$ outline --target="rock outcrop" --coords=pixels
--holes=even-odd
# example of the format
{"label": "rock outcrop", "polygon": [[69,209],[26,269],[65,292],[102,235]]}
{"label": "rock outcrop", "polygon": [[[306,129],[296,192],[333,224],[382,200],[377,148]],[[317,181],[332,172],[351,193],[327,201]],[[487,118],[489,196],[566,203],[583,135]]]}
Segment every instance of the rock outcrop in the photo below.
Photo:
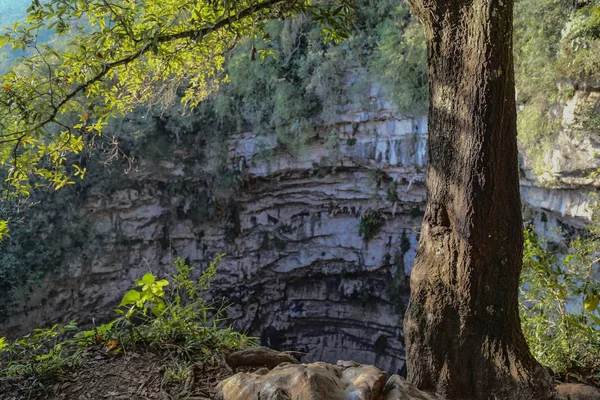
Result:
{"label": "rock outcrop", "polygon": [[[216,400],[375,400],[443,400],[437,395],[421,391],[400,376],[395,374],[388,379],[386,373],[371,365],[364,365],[351,361],[338,361],[336,365],[320,362],[300,364],[288,354],[275,351],[269,348],[260,347],[241,350],[230,355],[226,361],[231,365],[230,360],[237,367],[255,367],[254,372],[240,372],[221,381],[216,388]],[[557,382],[552,400],[600,400],[600,391],[596,388],[588,385]],[[255,369],[260,366],[264,368]]]}
{"label": "rock outcrop", "polygon": [[298,361],[290,354],[273,350],[265,347],[253,347],[234,352],[226,357],[226,364],[235,372],[238,367],[264,367],[270,369],[272,369],[279,365],[284,363],[291,364],[298,364]]}
{"label": "rock outcrop", "polygon": [[400,376],[394,375],[386,382],[386,373],[371,365],[361,365],[357,363],[338,361],[337,366],[321,362],[306,364],[281,364],[270,371],[266,368],[252,373],[239,373],[223,381],[218,385],[216,399],[221,400],[329,400],[440,400],[436,396],[420,391],[408,383]]}

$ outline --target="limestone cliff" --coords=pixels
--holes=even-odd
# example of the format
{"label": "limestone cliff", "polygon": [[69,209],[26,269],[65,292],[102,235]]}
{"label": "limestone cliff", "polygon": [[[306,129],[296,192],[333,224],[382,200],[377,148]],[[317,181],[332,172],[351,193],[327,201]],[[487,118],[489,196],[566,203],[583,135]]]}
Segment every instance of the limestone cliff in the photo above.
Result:
{"label": "limestone cliff", "polygon": [[[7,305],[0,326],[1,331],[20,333],[50,321],[106,319],[112,316],[112,308],[129,288],[130,282],[150,269],[159,274],[170,274],[173,258],[183,256],[193,265],[204,266],[218,253],[227,253],[208,296],[231,303],[228,313],[238,329],[247,331],[271,348],[304,352],[304,361],[348,359],[376,365],[393,373],[402,370],[404,363],[402,320],[409,294],[408,279],[415,252],[426,194],[425,182],[427,127],[426,118],[407,118],[393,112],[390,106],[374,97],[374,112],[341,111],[336,120],[337,135],[333,140],[318,129],[309,146],[296,156],[279,150],[275,140],[249,132],[231,137],[226,154],[238,184],[224,188],[217,188],[209,172],[216,162],[205,140],[190,131],[182,137],[172,123],[160,127],[164,132],[159,147],[152,150],[141,146],[134,169],[125,174],[89,165],[92,183],[73,188],[77,214],[86,238],[52,274],[47,274],[28,300]],[[564,183],[554,189],[539,186],[525,175],[521,189],[528,216],[542,227],[560,225],[580,227],[586,216],[587,192]],[[121,125],[120,130],[152,129],[154,122],[130,121]],[[270,149],[271,157],[261,156]]]}

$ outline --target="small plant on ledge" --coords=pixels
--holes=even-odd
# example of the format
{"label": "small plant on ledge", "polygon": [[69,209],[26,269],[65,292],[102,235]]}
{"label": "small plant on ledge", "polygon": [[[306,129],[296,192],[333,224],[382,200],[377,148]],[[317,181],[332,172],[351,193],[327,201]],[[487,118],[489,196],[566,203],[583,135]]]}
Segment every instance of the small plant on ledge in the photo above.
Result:
{"label": "small plant on ledge", "polygon": [[376,210],[370,210],[361,216],[361,220],[359,226],[359,236],[363,237],[365,241],[369,241],[376,236],[379,231],[382,224],[382,219],[380,211]]}

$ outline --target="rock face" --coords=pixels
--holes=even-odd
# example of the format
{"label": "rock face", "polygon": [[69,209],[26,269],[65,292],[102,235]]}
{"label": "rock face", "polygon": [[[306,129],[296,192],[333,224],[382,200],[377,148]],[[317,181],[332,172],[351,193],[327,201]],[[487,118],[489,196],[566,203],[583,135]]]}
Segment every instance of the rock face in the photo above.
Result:
{"label": "rock face", "polygon": [[265,369],[252,373],[239,373],[223,381],[218,385],[216,398],[220,400],[325,400],[437,400],[435,396],[422,392],[410,385],[400,376],[394,375],[386,382],[386,373],[371,365],[362,365],[352,362],[344,362],[338,361],[338,365],[333,365],[321,362],[297,365],[293,364],[282,364],[269,371]]}
{"label": "rock face", "polygon": [[240,176],[241,188],[218,193],[206,171],[212,163],[201,140],[177,144],[174,140],[153,159],[140,157],[137,168],[117,181],[100,168],[95,184],[81,190],[79,212],[85,217],[95,242],[92,250],[74,250],[68,262],[54,274],[49,274],[28,302],[10,305],[9,318],[1,322],[1,331],[24,332],[43,321],[105,319],[113,316],[112,310],[135,279],[151,269],[158,275],[172,273],[173,258],[186,257],[191,265],[203,267],[218,253],[226,253],[210,292],[212,299],[225,298],[231,305],[227,313],[238,329],[257,336],[260,343],[279,350],[294,350],[305,354],[302,361],[332,361],[349,357],[397,373],[404,365],[402,318],[409,294],[407,279],[414,256],[426,192],[424,182],[426,131],[425,119],[396,119],[385,108],[374,113],[346,114],[339,117],[337,144],[328,150],[319,136],[299,157],[280,152],[264,162],[256,154],[276,143],[249,133],[229,142],[229,157]]}
{"label": "rock face", "polygon": [[[426,119],[400,117],[376,97],[374,112],[342,112],[337,119],[335,138],[320,132],[298,157],[278,149],[275,140],[250,133],[236,136],[228,144],[227,157],[240,186],[220,190],[207,171],[215,164],[204,140],[192,131],[185,135],[166,132],[159,148],[140,150],[136,168],[125,175],[107,169],[88,167],[95,184],[67,189],[77,191],[78,211],[93,239],[80,248],[74,248],[67,261],[44,279],[44,284],[33,292],[29,300],[7,305],[0,321],[0,335],[23,333],[45,322],[112,318],[112,310],[135,279],[151,269],[158,275],[171,274],[174,257],[185,257],[193,265],[204,267],[217,253],[226,253],[208,297],[225,299],[231,305],[227,312],[236,328],[256,336],[262,344],[280,350],[294,350],[304,353],[302,361],[352,359],[396,373],[404,367],[402,319],[409,295],[408,278],[413,262],[426,195],[425,183],[427,128]],[[524,177],[522,191],[530,218],[548,226],[581,224],[588,198],[582,190],[539,188]],[[156,129],[151,123],[128,123],[119,129],[129,131]],[[264,149],[275,155],[264,159]]]}
{"label": "rock face", "polygon": [[574,95],[563,105],[557,106],[556,116],[560,118],[562,130],[554,137],[554,146],[546,151],[543,158],[544,164],[543,172],[537,177],[533,176],[534,165],[529,165],[527,158],[524,158],[524,170],[529,180],[538,180],[554,186],[589,187],[598,186],[598,168],[600,168],[600,137],[596,123],[586,123],[585,113],[592,111],[598,111],[600,104],[600,91],[598,87],[589,86],[585,89],[574,91]]}
{"label": "rock face", "polygon": [[598,110],[600,103],[600,91],[592,86],[582,90],[576,90],[571,98],[563,105],[557,105],[556,115],[561,121],[561,130],[553,137],[553,146],[543,151],[543,168],[536,167],[524,153],[521,158],[522,166],[521,195],[526,208],[524,217],[533,221],[538,231],[549,237],[556,237],[556,227],[571,229],[583,229],[589,217],[590,195],[600,187],[598,171],[600,167],[600,139],[597,128],[585,127],[580,115],[588,111]]}

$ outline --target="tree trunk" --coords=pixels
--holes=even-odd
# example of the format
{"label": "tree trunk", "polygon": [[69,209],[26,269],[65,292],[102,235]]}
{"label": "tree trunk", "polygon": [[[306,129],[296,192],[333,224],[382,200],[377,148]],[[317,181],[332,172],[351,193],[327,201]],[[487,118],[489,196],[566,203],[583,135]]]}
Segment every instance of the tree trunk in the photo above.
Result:
{"label": "tree trunk", "polygon": [[531,356],[520,328],[518,309],[518,284],[522,265],[523,241],[516,128],[516,113],[512,48],[512,22],[513,0],[408,0],[425,26],[429,58],[430,93],[428,199],[419,246],[411,278],[412,296],[405,319],[408,379],[421,389],[437,392],[451,399],[546,399],[551,393],[551,377]]}

